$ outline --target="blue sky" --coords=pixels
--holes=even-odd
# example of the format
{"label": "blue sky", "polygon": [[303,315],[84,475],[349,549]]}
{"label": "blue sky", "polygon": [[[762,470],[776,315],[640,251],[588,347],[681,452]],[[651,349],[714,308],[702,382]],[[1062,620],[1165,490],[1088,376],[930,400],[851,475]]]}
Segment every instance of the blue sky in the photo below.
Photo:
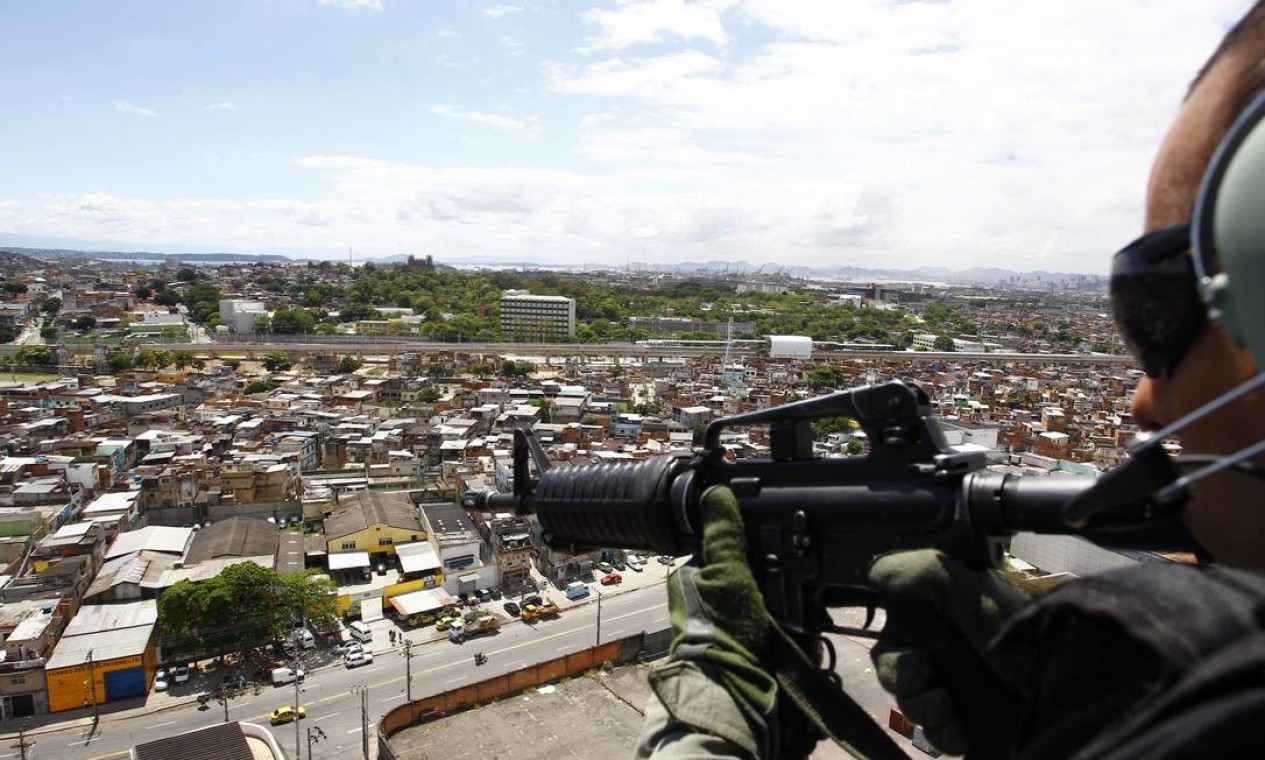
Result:
{"label": "blue sky", "polygon": [[217,250],[327,255],[434,254],[439,261],[619,264],[736,259],[769,264],[1002,267],[1103,273],[1109,253],[1138,231],[1148,165],[1191,76],[1248,3],[1244,0],[1130,2],[967,0],[928,3],[788,0],[664,0],[465,2],[434,0],[289,0],[150,2],[48,0],[0,4],[5,63],[0,69],[0,242],[169,251]]}

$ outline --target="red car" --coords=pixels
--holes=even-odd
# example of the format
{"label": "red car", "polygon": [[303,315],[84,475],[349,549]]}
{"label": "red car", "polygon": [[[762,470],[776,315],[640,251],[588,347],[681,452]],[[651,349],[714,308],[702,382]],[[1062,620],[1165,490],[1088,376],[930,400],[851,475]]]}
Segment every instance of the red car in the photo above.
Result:
{"label": "red car", "polygon": [[619,573],[613,572],[603,576],[600,580],[601,585],[612,585],[620,583],[623,579]]}

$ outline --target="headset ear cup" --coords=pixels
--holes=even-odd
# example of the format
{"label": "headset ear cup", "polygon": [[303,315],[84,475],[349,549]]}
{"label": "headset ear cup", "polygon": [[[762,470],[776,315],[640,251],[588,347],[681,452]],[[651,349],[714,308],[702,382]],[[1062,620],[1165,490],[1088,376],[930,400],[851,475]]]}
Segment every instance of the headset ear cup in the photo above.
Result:
{"label": "headset ear cup", "polygon": [[1200,290],[1212,318],[1218,320],[1233,340],[1250,351],[1259,371],[1265,368],[1265,251],[1265,95],[1257,97],[1236,121],[1219,146],[1205,175],[1196,205],[1193,236],[1196,267],[1201,279]]}

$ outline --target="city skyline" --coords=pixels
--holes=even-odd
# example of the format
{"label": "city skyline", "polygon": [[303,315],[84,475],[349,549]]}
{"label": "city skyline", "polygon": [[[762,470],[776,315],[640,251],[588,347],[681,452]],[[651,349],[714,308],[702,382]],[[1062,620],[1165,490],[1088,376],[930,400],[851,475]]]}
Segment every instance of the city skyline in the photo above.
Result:
{"label": "city skyline", "polygon": [[62,3],[4,7],[9,63],[0,75],[10,114],[0,126],[0,245],[184,252],[216,251],[344,258],[351,246],[359,259],[410,253],[466,263],[509,261],[619,265],[738,259],[787,266],[991,267],[1102,274],[1111,251],[1138,234],[1148,166],[1189,78],[1248,2],[1135,4],[969,1],[934,3],[822,3],[758,0],[467,3],[378,0],[278,0],[266,3]]}

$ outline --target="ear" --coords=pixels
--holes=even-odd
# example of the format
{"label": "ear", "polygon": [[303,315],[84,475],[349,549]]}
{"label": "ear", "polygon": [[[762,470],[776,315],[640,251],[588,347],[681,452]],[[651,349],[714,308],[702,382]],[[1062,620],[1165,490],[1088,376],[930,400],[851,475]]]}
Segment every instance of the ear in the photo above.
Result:
{"label": "ear", "polygon": [[1265,96],[1259,94],[1234,123],[1216,150],[1202,182],[1196,204],[1192,236],[1201,294],[1212,318],[1218,320],[1234,341],[1249,350],[1259,371],[1265,369],[1265,123]]}

